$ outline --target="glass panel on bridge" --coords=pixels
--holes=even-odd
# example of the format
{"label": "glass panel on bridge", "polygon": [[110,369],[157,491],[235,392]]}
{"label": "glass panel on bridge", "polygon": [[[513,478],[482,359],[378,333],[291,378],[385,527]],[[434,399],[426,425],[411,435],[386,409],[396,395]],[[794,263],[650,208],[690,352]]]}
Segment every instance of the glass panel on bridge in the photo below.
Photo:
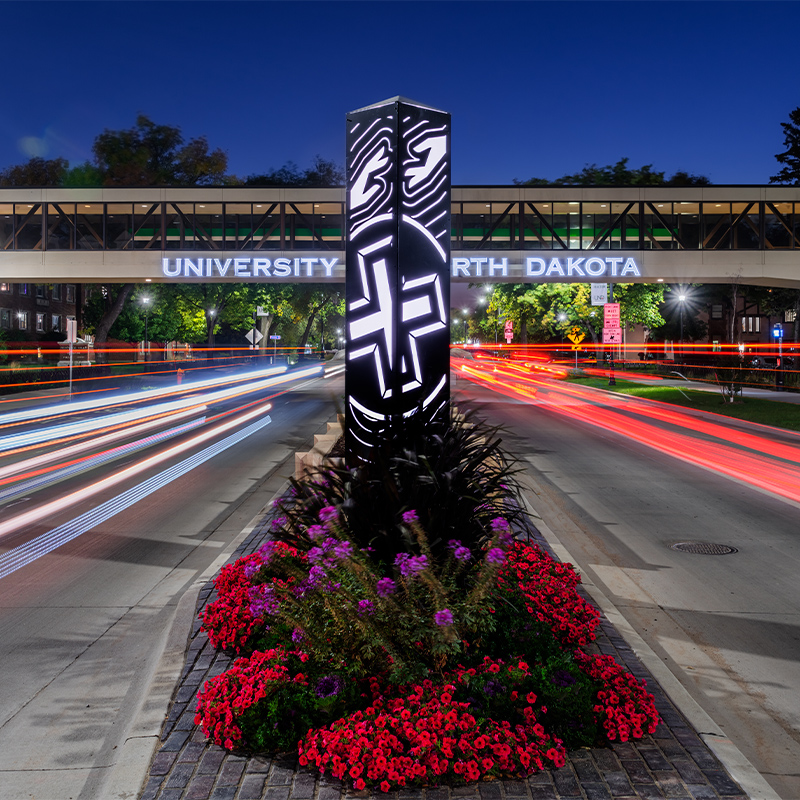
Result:
{"label": "glass panel on bridge", "polygon": [[14,225],[15,229],[15,250],[41,250],[43,246],[43,240],[42,229],[43,221],[42,204],[35,204],[17,203],[15,207]]}
{"label": "glass panel on bridge", "polygon": [[281,223],[282,217],[282,204],[274,203],[265,203],[261,204],[255,203],[252,208],[253,226],[253,249],[260,250],[274,250],[283,249],[284,237]]}
{"label": "glass panel on bridge", "polygon": [[[168,249],[178,249],[180,245],[180,236],[171,244],[168,239],[162,242],[162,203],[134,203],[134,223],[133,227],[134,235],[134,248],[139,249],[151,249],[155,250]],[[170,203],[167,210],[171,210]]]}
{"label": "glass panel on bridge", "polygon": [[58,203],[47,205],[46,235],[47,249],[70,250],[75,248],[75,203]]}
{"label": "glass panel on bridge", "polygon": [[14,209],[13,204],[0,204],[0,250],[13,250],[13,232],[14,228],[13,221]]}
{"label": "glass panel on bridge", "polygon": [[133,204],[128,202],[123,204],[106,204],[106,220],[105,235],[106,249],[113,250],[133,249]]}
{"label": "glass panel on bridge", "polygon": [[104,213],[103,204],[95,204],[77,203],[76,208],[76,248],[82,250],[104,250]]}
{"label": "glass panel on bridge", "polygon": [[783,249],[800,249],[800,210],[800,205],[789,202],[782,203],[766,203],[764,213],[765,244],[766,248]]}

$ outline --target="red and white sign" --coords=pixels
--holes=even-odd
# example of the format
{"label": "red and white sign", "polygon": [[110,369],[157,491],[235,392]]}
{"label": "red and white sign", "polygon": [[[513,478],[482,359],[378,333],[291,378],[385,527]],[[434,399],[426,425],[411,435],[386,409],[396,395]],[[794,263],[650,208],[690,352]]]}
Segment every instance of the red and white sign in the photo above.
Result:
{"label": "red and white sign", "polygon": [[511,335],[513,336],[513,321],[509,319],[505,321],[505,328],[504,328],[506,336]]}
{"label": "red and white sign", "polygon": [[604,306],[604,327],[609,328],[620,328],[620,303],[606,303]]}
{"label": "red and white sign", "polygon": [[603,345],[611,344],[615,345],[622,344],[622,329],[618,327],[603,327]]}

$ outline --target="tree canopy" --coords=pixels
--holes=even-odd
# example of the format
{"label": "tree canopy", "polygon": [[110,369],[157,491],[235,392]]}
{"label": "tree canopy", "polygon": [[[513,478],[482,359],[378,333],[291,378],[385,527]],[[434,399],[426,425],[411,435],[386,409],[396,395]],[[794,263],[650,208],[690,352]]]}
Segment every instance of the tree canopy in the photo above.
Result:
{"label": "tree canopy", "polygon": [[521,186],[554,186],[558,185],[577,186],[697,186],[710,185],[710,181],[706,176],[692,174],[680,170],[667,179],[664,172],[654,171],[651,163],[637,169],[628,167],[629,158],[621,158],[617,163],[605,166],[594,164],[587,164],[580,172],[565,175],[553,181],[542,178],[531,178],[527,180],[514,179],[513,184]]}
{"label": "tree canopy", "polygon": [[783,184],[800,185],[800,106],[789,113],[789,121],[780,124],[784,131],[784,144],[786,148],[784,152],[776,154],[775,158],[783,167],[778,174],[770,178],[770,182]]}

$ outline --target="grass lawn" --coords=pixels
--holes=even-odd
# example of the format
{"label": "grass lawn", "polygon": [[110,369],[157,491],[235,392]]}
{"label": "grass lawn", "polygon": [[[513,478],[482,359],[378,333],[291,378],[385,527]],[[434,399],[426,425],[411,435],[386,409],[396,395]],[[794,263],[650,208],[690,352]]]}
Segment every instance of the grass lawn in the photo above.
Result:
{"label": "grass lawn", "polygon": [[672,386],[647,386],[624,380],[616,379],[616,387],[609,387],[607,378],[570,378],[569,383],[574,383],[677,405],[748,421],[793,430],[800,430],[800,404],[787,403],[749,397],[735,403],[723,403],[721,394],[717,392],[696,391]]}

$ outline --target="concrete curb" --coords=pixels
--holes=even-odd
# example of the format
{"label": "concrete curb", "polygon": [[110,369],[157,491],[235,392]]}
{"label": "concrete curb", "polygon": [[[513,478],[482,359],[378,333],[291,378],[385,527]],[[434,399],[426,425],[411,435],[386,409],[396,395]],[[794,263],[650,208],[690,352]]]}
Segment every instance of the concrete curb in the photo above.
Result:
{"label": "concrete curb", "polygon": [[[727,738],[715,722],[690,694],[598,586],[591,581],[585,574],[581,573],[582,585],[594,603],[623,638],[655,679],[675,706],[691,725],[733,778],[752,800],[783,800],[731,740]],[[564,562],[576,563],[564,545],[536,511],[527,495],[534,492],[529,486],[523,497],[536,526],[557,557]]]}
{"label": "concrete curb", "polygon": [[287,481],[206,569],[196,577],[180,597],[161,641],[160,653],[147,689],[143,694],[141,703],[130,725],[128,734],[106,779],[100,795],[106,800],[133,800],[141,795],[148,777],[149,768],[159,744],[165,714],[177,690],[185,663],[188,644],[188,635],[192,628],[200,590],[214,577],[267,514],[273,501],[283,493],[288,485]]}

